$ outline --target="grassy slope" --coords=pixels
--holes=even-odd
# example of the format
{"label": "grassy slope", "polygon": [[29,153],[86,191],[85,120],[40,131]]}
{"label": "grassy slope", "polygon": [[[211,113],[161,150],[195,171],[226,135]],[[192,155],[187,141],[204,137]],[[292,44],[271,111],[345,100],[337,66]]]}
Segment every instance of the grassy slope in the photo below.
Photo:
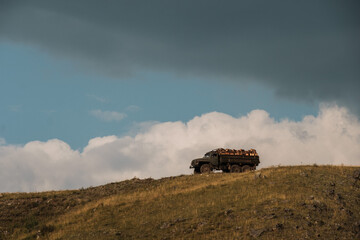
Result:
{"label": "grassy slope", "polygon": [[173,177],[157,180],[147,179],[143,180],[135,179],[82,190],[37,193],[3,194],[0,198],[0,239],[34,239],[38,236],[45,239],[250,239],[254,238],[267,239],[355,239],[360,236],[360,182],[354,185],[353,172],[357,168],[325,166],[302,166],[300,167],[284,167],[264,169],[255,172],[235,174],[217,174]]}

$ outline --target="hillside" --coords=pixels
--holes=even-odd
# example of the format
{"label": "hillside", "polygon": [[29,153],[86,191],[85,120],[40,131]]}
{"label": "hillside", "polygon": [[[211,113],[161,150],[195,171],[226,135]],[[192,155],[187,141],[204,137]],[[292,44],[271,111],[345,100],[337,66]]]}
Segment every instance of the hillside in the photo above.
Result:
{"label": "hillside", "polygon": [[178,239],[360,239],[360,183],[353,174],[360,168],[337,166],[297,166],[269,168],[247,173],[229,174],[216,173],[208,175],[192,175],[164,178],[159,180],[147,179],[135,179],[79,190],[33,193],[0,193],[0,239]]}

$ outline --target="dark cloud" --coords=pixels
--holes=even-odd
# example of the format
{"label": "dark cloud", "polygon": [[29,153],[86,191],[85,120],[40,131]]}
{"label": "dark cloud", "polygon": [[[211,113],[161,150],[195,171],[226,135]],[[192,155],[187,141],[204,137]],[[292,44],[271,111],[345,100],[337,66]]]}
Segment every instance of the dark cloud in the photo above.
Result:
{"label": "dark cloud", "polygon": [[77,59],[82,63],[91,64],[101,71],[118,76],[134,73],[139,70],[163,71],[199,77],[238,81],[256,81],[274,88],[279,95],[304,100],[336,101],[350,107],[359,113],[360,87],[360,1],[281,1],[277,0],[269,1],[169,1],[93,1],[89,0],[67,1],[34,1],[2,1],[0,9],[0,36],[4,39],[34,44],[48,51]]}

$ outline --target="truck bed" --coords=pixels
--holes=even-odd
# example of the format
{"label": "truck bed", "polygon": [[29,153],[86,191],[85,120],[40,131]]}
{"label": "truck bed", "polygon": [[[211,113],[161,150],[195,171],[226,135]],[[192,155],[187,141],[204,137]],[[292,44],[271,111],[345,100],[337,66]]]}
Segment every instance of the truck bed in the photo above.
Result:
{"label": "truck bed", "polygon": [[255,156],[237,155],[220,155],[220,164],[225,164],[230,163],[232,164],[237,163],[246,164],[246,163],[250,164],[254,164],[259,163],[259,156]]}

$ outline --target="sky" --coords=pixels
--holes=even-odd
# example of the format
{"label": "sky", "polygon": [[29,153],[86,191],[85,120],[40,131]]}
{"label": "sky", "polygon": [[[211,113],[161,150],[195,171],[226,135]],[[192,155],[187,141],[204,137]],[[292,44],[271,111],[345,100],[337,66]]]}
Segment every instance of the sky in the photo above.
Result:
{"label": "sky", "polygon": [[335,164],[360,165],[360,67],[360,5],[358,1],[170,1],[50,1],[52,0],[14,1],[0,0],[0,191],[37,191],[86,187],[135,177],[160,177],[190,173],[188,166],[191,159],[202,156],[206,151],[219,147],[244,148],[256,148],[260,154],[262,166],[304,164]]}

